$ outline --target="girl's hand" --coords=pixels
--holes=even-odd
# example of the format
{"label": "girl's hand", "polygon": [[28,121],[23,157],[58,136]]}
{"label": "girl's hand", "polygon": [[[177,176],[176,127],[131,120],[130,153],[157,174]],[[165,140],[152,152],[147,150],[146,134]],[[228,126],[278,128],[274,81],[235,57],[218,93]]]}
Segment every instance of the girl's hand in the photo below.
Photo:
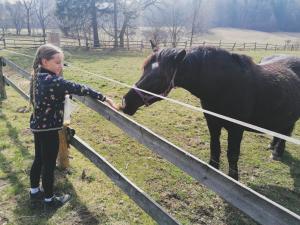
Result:
{"label": "girl's hand", "polygon": [[108,104],[108,105],[117,110],[119,110],[119,106],[118,106],[113,102],[114,101],[109,98],[107,96],[105,102],[109,103]]}

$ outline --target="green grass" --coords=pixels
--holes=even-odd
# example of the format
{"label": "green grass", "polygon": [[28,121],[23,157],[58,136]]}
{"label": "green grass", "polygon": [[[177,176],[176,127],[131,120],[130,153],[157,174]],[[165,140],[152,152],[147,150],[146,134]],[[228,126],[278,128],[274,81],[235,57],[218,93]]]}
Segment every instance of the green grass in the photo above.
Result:
{"label": "green grass", "polygon": [[[0,119],[0,206],[0,220],[7,221],[12,224],[156,224],[100,171],[75,150],[71,149],[71,174],[57,171],[56,190],[60,192],[70,192],[74,196],[70,204],[51,214],[44,214],[40,208],[32,209],[28,207],[28,192],[29,182],[28,173],[33,157],[33,149],[32,136],[28,130],[29,113],[21,114],[16,112],[17,108],[28,105],[12,89],[8,87],[8,99],[2,102],[2,113]],[[222,199],[171,164],[167,162],[130,138],[119,129],[94,112],[79,104],[78,110],[73,115],[72,125],[78,135],[95,149],[119,170],[164,207],[183,224],[238,224],[255,224],[252,220],[226,203]],[[243,138],[241,156],[239,161],[240,181],[245,184],[295,212],[300,214],[300,154],[297,146],[288,143],[283,162],[276,162],[269,160],[270,152],[265,149],[271,139],[263,135],[246,132]],[[143,108],[132,118],[206,162],[209,158],[209,134],[203,115],[165,101],[161,101],[148,108]],[[66,60],[71,62],[74,66],[130,84],[134,83],[140,76],[141,72],[140,68],[147,54],[139,52],[88,52],[79,50],[65,51]],[[67,79],[86,84],[120,102],[122,96],[129,90],[100,78],[70,69],[66,69],[64,75]],[[200,106],[199,100],[182,89],[174,89],[169,96],[196,106]],[[1,53],[29,71],[32,60],[24,57],[11,55],[2,51]],[[222,144],[221,170],[227,173],[228,168],[226,156],[226,132],[222,132]],[[274,54],[274,52],[252,51],[246,53],[258,61],[264,56]],[[86,169],[89,179],[81,180],[82,169]],[[294,134],[300,136],[300,127],[298,122]],[[6,67],[5,72],[14,78],[12,72]],[[33,51],[28,50],[24,53],[33,55]]]}

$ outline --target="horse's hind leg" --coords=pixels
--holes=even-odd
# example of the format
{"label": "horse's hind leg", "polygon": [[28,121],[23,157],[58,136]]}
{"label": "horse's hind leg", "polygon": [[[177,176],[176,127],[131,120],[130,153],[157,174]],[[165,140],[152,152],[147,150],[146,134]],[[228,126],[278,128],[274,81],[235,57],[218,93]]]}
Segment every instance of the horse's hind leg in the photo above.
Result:
{"label": "horse's hind leg", "polygon": [[277,161],[281,160],[281,158],[285,149],[285,145],[286,141],[285,140],[279,139],[279,140],[274,147],[273,151],[272,152],[271,157],[273,160],[277,160]]}
{"label": "horse's hind leg", "polygon": [[[276,143],[272,152],[271,158],[274,160],[281,160],[282,157],[285,149],[286,143],[286,141],[282,139],[278,138],[277,137],[278,141]],[[293,130],[294,126],[294,125],[292,126],[288,129],[285,131],[281,133],[288,136],[290,136]]]}
{"label": "horse's hind leg", "polygon": [[210,159],[209,164],[217,169],[219,169],[219,163],[221,151],[220,142],[219,138],[220,138],[221,131],[221,127],[218,123],[217,120],[207,118],[207,122],[210,134]]}
{"label": "horse's hind leg", "polygon": [[229,176],[237,180],[238,180],[239,175],[238,174],[238,161],[240,153],[240,146],[243,134],[243,130],[239,128],[235,128],[235,129],[228,130],[228,149],[227,154],[229,165]]}
{"label": "horse's hind leg", "polygon": [[273,139],[270,144],[269,143],[268,149],[273,150],[274,150],[275,146],[277,145],[278,141],[282,140],[276,137],[273,137]]}

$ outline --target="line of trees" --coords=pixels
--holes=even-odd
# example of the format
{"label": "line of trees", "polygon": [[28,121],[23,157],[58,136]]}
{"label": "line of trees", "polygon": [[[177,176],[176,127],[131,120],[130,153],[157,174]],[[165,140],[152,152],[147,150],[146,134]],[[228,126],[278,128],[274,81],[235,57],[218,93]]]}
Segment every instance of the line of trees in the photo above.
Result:
{"label": "line of trees", "polygon": [[27,28],[28,35],[32,35],[32,28],[38,28],[42,30],[42,35],[46,37],[46,29],[53,28],[59,28],[65,36],[77,38],[81,46],[83,40],[88,47],[89,40],[93,40],[93,45],[98,48],[102,41],[106,39],[114,42],[114,47],[125,47],[125,42],[135,35],[141,35],[148,39],[153,39],[157,42],[171,41],[175,47],[176,43],[184,38],[191,45],[197,36],[202,33],[213,27],[229,27],[251,29],[266,31],[281,31],[300,32],[300,0],[179,0],[76,0],[19,0],[14,3],[4,2],[0,1],[0,24],[3,35],[8,28],[14,28],[17,35],[21,35],[21,30]]}
{"label": "line of trees", "polygon": [[57,16],[61,30],[67,36],[71,34],[76,35],[79,39],[82,34],[87,41],[87,38],[92,32],[95,47],[99,47],[100,45],[98,34],[100,29],[115,42],[115,47],[124,47],[125,38],[129,39],[129,36],[133,34],[137,26],[136,21],[145,10],[151,6],[159,4],[159,0],[113,0],[109,1],[95,0],[88,0],[84,1],[80,0],[57,0],[56,16]]}
{"label": "line of trees", "polygon": [[46,34],[46,29],[50,26],[55,26],[55,20],[51,16],[53,12],[55,5],[55,0],[20,0],[13,3],[9,2],[0,3],[0,25],[2,30],[2,34],[5,34],[9,28],[14,28],[16,32],[16,35],[20,35],[22,29],[27,28],[28,36],[32,35],[32,30],[33,28],[42,30],[42,34],[45,38]]}

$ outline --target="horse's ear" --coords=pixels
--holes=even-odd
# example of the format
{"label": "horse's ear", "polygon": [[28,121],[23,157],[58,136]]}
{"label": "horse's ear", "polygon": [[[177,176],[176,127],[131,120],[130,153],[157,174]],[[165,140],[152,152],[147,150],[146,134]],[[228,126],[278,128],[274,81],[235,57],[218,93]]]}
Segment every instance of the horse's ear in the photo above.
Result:
{"label": "horse's ear", "polygon": [[151,47],[153,51],[153,52],[157,52],[158,51],[158,47],[157,46],[153,41],[154,40],[150,40]]}
{"label": "horse's ear", "polygon": [[175,59],[176,62],[179,63],[183,60],[186,55],[186,51],[187,50],[183,49],[181,50],[176,54]]}

